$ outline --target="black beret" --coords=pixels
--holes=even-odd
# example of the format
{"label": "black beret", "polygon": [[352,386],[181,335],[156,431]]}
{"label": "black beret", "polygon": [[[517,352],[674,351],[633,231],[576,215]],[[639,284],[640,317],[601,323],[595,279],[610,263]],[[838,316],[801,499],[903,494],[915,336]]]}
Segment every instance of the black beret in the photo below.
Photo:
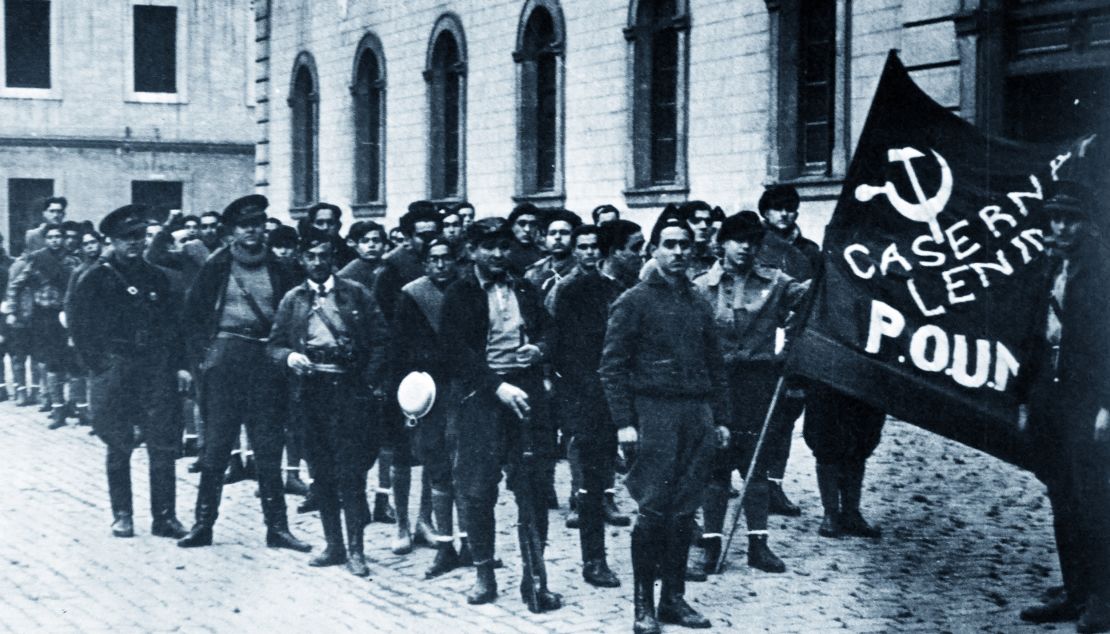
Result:
{"label": "black beret", "polygon": [[472,245],[477,245],[492,240],[500,238],[511,238],[512,234],[509,223],[505,219],[498,217],[487,217],[475,221],[466,229],[466,241]]}
{"label": "black beret", "polygon": [[308,226],[299,236],[298,248],[300,252],[306,252],[322,244],[334,244],[333,237],[328,233],[311,226]]}
{"label": "black beret", "polygon": [[299,237],[297,232],[293,227],[285,225],[280,225],[271,232],[268,237],[268,242],[271,247],[297,247]]}
{"label": "black beret", "polygon": [[740,242],[760,242],[764,236],[765,230],[759,215],[755,212],[750,210],[743,210],[725,219],[717,234],[717,243],[722,243],[730,240]]}
{"label": "black beret", "polygon": [[238,198],[225,207],[221,215],[221,223],[231,226],[239,226],[253,222],[264,222],[267,217],[265,211],[269,204],[268,200],[265,196],[258,194],[252,194]]}
{"label": "black beret", "polygon": [[697,211],[709,211],[712,218],[713,207],[706,202],[698,200],[684,202],[678,209],[679,212],[684,220],[688,221],[694,217]]}
{"label": "black beret", "polygon": [[666,228],[671,227],[677,227],[683,229],[690,235],[691,231],[686,223],[685,215],[676,207],[672,204],[668,204],[661,213],[652,229],[651,235],[650,244],[654,245],[658,245],[662,231]]}
{"label": "black beret", "polygon": [[116,238],[140,231],[145,234],[148,218],[152,211],[148,206],[140,204],[130,204],[118,208],[106,215],[99,223],[100,232],[110,238]]}
{"label": "black beret", "polygon": [[541,225],[545,232],[550,224],[557,221],[563,221],[570,225],[571,231],[581,225],[582,221],[579,215],[571,211],[564,209],[552,210],[546,213],[542,220]]}
{"label": "black beret", "polygon": [[83,228],[82,223],[72,220],[68,220],[61,223],[63,231],[68,232],[73,232],[78,233],[82,232]]}
{"label": "black beret", "polygon": [[516,220],[523,215],[531,215],[535,217],[539,220],[544,216],[543,212],[532,203],[525,202],[517,205],[510,214],[507,221],[509,225],[515,224]]}
{"label": "black beret", "polygon": [[1045,211],[1050,214],[1071,215],[1076,215],[1090,218],[1092,214],[1091,199],[1091,194],[1088,188],[1081,184],[1073,181],[1060,181],[1052,184],[1049,196],[1044,205]]}

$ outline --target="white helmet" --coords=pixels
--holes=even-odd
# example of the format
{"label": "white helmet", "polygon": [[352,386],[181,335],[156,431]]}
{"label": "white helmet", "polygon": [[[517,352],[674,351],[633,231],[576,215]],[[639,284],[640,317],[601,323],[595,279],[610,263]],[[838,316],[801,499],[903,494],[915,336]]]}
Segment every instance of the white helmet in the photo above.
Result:
{"label": "white helmet", "polygon": [[402,411],[411,421],[415,421],[426,415],[434,405],[436,397],[436,386],[434,380],[428,373],[415,371],[410,373],[399,383],[397,397],[399,406]]}

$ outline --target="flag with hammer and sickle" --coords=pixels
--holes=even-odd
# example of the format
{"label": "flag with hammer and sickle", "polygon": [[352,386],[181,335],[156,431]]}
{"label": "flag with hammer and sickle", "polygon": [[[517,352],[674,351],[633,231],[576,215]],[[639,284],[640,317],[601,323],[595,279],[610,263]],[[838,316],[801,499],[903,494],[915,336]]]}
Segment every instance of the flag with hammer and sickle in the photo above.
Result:
{"label": "flag with hammer and sickle", "polygon": [[1073,179],[1088,163],[1089,138],[1063,144],[1031,144],[990,137],[923,93],[892,51],[881,77],[824,241],[824,268],[805,327],[791,347],[788,370],[822,382],[880,408],[894,416],[1020,465],[1029,463],[1018,414],[1032,363],[1033,342],[1043,335],[1050,244],[1043,204],[1060,182]]}

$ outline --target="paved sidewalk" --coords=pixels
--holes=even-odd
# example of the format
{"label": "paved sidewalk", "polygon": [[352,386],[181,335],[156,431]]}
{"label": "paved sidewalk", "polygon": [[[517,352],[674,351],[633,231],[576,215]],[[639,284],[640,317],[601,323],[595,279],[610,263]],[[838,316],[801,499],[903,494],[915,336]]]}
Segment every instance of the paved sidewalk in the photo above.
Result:
{"label": "paved sidewalk", "polygon": [[[617,590],[598,590],[581,582],[577,533],[563,527],[563,511],[553,511],[548,563],[551,588],[566,595],[566,608],[550,614],[530,615],[517,597],[519,570],[511,496],[503,493],[498,508],[498,552],[508,566],[498,574],[503,596],[494,605],[467,607],[462,594],[473,580],[470,568],[427,582],[422,578],[434,552],[423,548],[404,558],[388,552],[392,528],[375,523],[366,534],[371,579],[355,579],[341,568],[309,569],[309,555],[265,548],[261,514],[252,481],[226,487],[213,547],[186,551],[150,535],[145,451],[137,450],[133,463],[137,536],[133,540],[112,538],[101,443],[80,427],[46,431],[45,415],[0,402],[0,438],[4,440],[6,484],[0,502],[0,630],[15,632],[370,632],[626,632],[631,630],[631,571],[628,554],[629,529],[609,529],[610,562],[625,585]],[[772,518],[771,544],[790,569],[783,575],[768,575],[746,567],[742,528],[725,575],[688,586],[688,599],[712,618],[716,631],[746,632],[1037,631],[1016,619],[1019,608],[1058,580],[1049,515],[1042,488],[1032,477],[999,461],[904,424],[891,421],[866,479],[865,514],[885,529],[882,541],[821,539],[816,534],[820,513],[810,452],[796,436],[785,489],[806,511],[800,519]],[[189,458],[178,462],[178,516],[189,525],[197,477],[186,473]],[[324,545],[317,515],[292,516],[292,531],[320,548]],[[558,471],[560,495],[569,489],[565,463]],[[629,511],[634,507],[621,490],[621,507]]]}

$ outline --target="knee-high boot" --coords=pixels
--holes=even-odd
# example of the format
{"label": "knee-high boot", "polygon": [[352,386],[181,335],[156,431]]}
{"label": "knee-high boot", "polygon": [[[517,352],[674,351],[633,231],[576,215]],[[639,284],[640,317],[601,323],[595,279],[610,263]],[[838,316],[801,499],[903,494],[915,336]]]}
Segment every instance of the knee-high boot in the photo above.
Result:
{"label": "knee-high boot", "polygon": [[217,518],[224,480],[223,469],[204,468],[201,473],[195,508],[195,516],[194,525],[184,537],[178,541],[178,546],[184,548],[200,547],[211,545],[213,537],[213,527]]}
{"label": "knee-high boot", "polygon": [[112,533],[118,537],[133,537],[133,509],[130,467],[130,459],[131,451],[110,446],[107,450],[106,463],[106,470],[109,493],[113,516]]}
{"label": "knee-high boot", "polygon": [[641,510],[631,534],[631,555],[634,579],[634,633],[639,634],[658,634],[661,630],[655,614],[654,584],[659,566],[659,555],[665,551],[664,527],[662,518]]}
{"label": "knee-high boot", "polygon": [[881,538],[881,530],[869,524],[863,517],[860,511],[860,505],[865,468],[865,461],[860,461],[846,465],[842,465],[840,482],[841,504],[841,527],[844,534],[872,538]]}
{"label": "knee-high boot", "polygon": [[338,565],[345,563],[347,559],[344,544],[343,530],[338,505],[333,492],[330,500],[321,501],[320,516],[326,542],[326,547],[323,553],[310,561],[309,566],[320,567]]}
{"label": "knee-high boot", "polygon": [[409,501],[411,486],[411,468],[406,465],[400,465],[394,464],[392,468],[392,488],[397,526],[397,534],[391,545],[392,551],[396,554],[406,554],[411,552],[413,546],[411,528],[409,518]]}
{"label": "knee-high boot", "polygon": [[716,574],[716,565],[720,557],[723,541],[723,533],[729,498],[729,486],[722,484],[711,484],[707,489],[703,506],[704,528],[700,543],[700,547],[692,551],[693,561],[691,565],[701,570],[705,574]]}
{"label": "knee-high boot", "polygon": [[369,575],[369,570],[365,562],[364,553],[364,523],[360,514],[354,513],[344,513],[347,533],[347,569],[353,576],[365,577]]}
{"label": "knee-high boot", "polygon": [[419,544],[431,547],[436,547],[436,532],[433,519],[432,486],[426,469],[421,469],[421,491],[420,495],[417,521],[413,531],[414,544]]}
{"label": "knee-high boot", "polygon": [[843,535],[840,519],[841,515],[840,494],[841,468],[837,463],[816,462],[816,476],[818,488],[824,512],[824,517],[817,533],[822,536],[835,538]]}
{"label": "knee-high boot", "polygon": [[748,550],[747,557],[749,566],[767,572],[779,573],[785,571],[785,565],[771,550],[768,545],[769,485],[767,479],[759,479],[749,483],[744,503],[744,508],[748,530]]}
{"label": "knee-high boot", "polygon": [[695,523],[692,516],[673,518],[667,523],[662,592],[657,615],[660,622],[669,623],[692,628],[706,628],[710,626],[709,620],[687,604],[684,598],[686,565],[689,550],[693,537]]}
{"label": "knee-high boot", "polygon": [[188,533],[176,517],[176,477],[174,463],[175,450],[149,450],[150,501],[152,517],[152,535],[177,539],[183,538]]}

